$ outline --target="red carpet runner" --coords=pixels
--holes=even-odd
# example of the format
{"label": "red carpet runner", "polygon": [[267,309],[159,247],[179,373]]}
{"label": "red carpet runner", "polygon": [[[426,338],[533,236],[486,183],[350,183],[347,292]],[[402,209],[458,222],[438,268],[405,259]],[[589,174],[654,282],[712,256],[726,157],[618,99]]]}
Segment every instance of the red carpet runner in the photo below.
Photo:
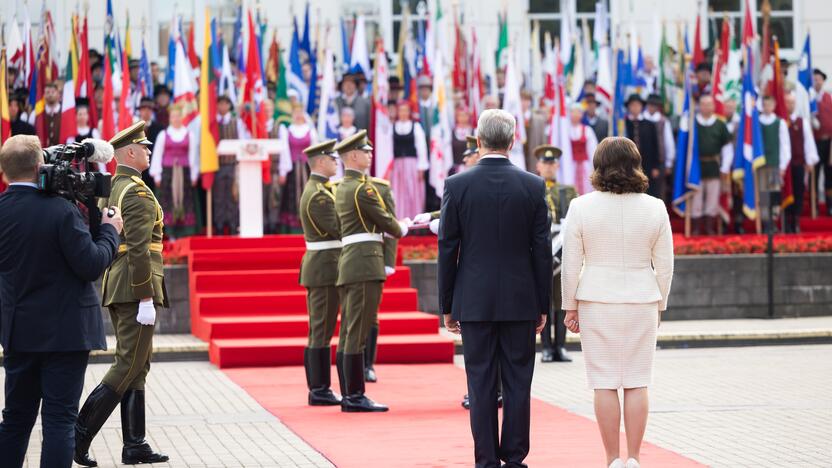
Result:
{"label": "red carpet runner", "polygon": [[[188,253],[192,334],[210,343],[209,354],[211,362],[222,368],[252,366],[300,365],[303,361],[303,350],[307,342],[308,322],[304,290],[298,283],[300,261],[305,250],[302,236],[288,235],[249,239],[230,237],[196,237],[185,240],[184,250]],[[380,331],[377,360],[381,363],[422,363],[453,362],[453,341],[438,334],[439,322],[436,316],[417,311],[417,290],[410,287],[410,270],[400,265],[386,283],[379,313]]]}
{"label": "red carpet runner", "polygon": [[[306,390],[303,368],[293,367],[225,370],[227,375],[250,394],[263,406],[339,468],[368,467],[469,467],[473,465],[473,444],[471,439],[468,412],[461,408],[460,402],[466,388],[464,371],[450,364],[428,364],[424,365],[377,365],[380,382],[367,385],[368,396],[391,406],[391,412],[375,414],[342,414],[339,407],[315,408],[306,406]],[[539,400],[532,400],[531,452],[526,461],[531,468],[567,467],[571,468],[605,466],[602,446],[595,422]],[[675,453],[651,444],[644,444],[641,461],[645,467],[694,467],[702,465]],[[332,381],[338,383],[333,367]],[[622,449],[627,446],[622,436]]]}

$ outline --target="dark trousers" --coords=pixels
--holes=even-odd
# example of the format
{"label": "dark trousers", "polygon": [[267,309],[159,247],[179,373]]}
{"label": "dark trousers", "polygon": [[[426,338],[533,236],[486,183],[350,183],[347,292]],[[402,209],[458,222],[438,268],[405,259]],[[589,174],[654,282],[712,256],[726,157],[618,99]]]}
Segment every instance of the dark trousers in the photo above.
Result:
{"label": "dark trousers", "polygon": [[792,217],[792,221],[796,222],[796,218],[800,216],[803,207],[805,191],[806,189],[804,181],[805,171],[805,166],[801,164],[791,166],[791,174],[794,203],[790,205],[786,208],[786,215]]}
{"label": "dark trousers", "polygon": [[42,400],[41,410],[43,437],[40,466],[44,468],[67,468],[72,465],[74,446],[74,426],[78,412],[79,400],[82,392],[89,351],[39,353],[11,352],[5,355],[3,366],[5,370],[5,407],[3,411],[3,420],[0,424],[0,468],[20,468],[23,464],[32,429],[35,423]]}
{"label": "dark trousers", "polygon": [[[647,193],[652,196],[660,199],[664,200],[664,184],[665,180],[662,172],[658,177],[648,177],[649,183]],[[650,174],[649,172],[646,174]]]}
{"label": "dark trousers", "polygon": [[[825,197],[827,213],[832,212],[830,209],[832,206],[832,165],[830,165],[830,148],[832,145],[832,140],[828,139],[823,140],[816,140],[816,146],[820,158],[820,162],[817,166],[815,171],[816,185],[818,192],[824,191],[826,198]],[[822,188],[819,183],[819,177],[822,172],[824,175],[824,185]]]}
{"label": "dark trousers", "polygon": [[[475,449],[475,468],[499,468],[501,459],[507,467],[526,467],[523,462],[529,451],[531,388],[534,367],[535,345],[535,321],[518,321],[514,322],[465,322],[461,324],[465,364],[470,402],[470,421]],[[502,432],[498,431],[498,412],[497,399],[498,379],[502,384],[503,406]]]}

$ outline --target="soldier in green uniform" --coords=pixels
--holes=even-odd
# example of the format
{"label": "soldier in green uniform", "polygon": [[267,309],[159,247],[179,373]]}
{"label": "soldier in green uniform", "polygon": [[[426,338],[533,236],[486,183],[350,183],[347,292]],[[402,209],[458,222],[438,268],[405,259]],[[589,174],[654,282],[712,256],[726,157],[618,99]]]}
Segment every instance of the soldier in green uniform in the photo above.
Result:
{"label": "soldier in green uniform", "polygon": [[332,139],[304,149],[310,169],[310,175],[300,199],[300,217],[306,243],[306,252],[301,262],[300,284],[307,289],[307,308],[309,315],[309,326],[308,345],[304,352],[304,364],[309,391],[308,404],[312,406],[332,406],[341,404],[341,398],[330,389],[331,361],[331,350],[330,343],[337,323],[339,302],[336,285],[338,260],[341,252],[340,229],[335,207],[334,185],[328,179],[336,174],[338,157],[334,150],[336,140]]}
{"label": "soldier in green uniform", "polygon": [[[576,189],[571,186],[558,184],[556,176],[562,151],[554,146],[543,145],[535,148],[532,152],[537,159],[537,173],[544,178],[546,186],[546,200],[550,213],[552,223],[559,224],[561,219],[565,218],[569,204],[577,195]],[[541,362],[570,362],[571,360],[565,350],[566,327],[563,321],[565,314],[561,307],[561,290],[560,285],[561,277],[559,272],[553,278],[552,310],[547,318],[547,324],[542,333],[542,355]],[[553,324],[555,330],[553,343],[550,323]]]}
{"label": "soldier in green uniform", "polygon": [[145,380],[149,370],[157,305],[167,307],[167,298],[163,276],[162,245],[163,215],[161,207],[141,177],[142,171],[148,169],[151,143],[145,136],[145,122],[140,121],[115,135],[110,141],[114,148],[118,164],[112,183],[112,190],[108,200],[102,200],[101,206],[117,206],[121,211],[124,223],[118,255],[104,275],[102,285],[103,305],[108,308],[117,339],[115,361],[101,382],[88,397],[79,413],[75,429],[75,462],[84,466],[98,466],[88,455],[90,443],[117,405],[121,405],[123,445],[122,460],[123,464],[160,463],[168,461],[168,456],[154,452],[145,439]]}
{"label": "soldier in green uniform", "polygon": [[389,213],[377,187],[365,173],[369,169],[372,159],[372,147],[367,139],[366,132],[362,130],[339,143],[335,149],[340,155],[345,167],[345,175],[336,192],[336,210],[341,228],[342,253],[339,260],[337,284],[341,301],[342,316],[337,357],[337,364],[342,391],[342,412],[370,412],[387,411],[388,407],[376,403],[365,396],[364,363],[364,350],[369,330],[375,321],[381,297],[383,283],[385,279],[383,233],[398,238],[406,234],[409,221],[399,222]]}
{"label": "soldier in green uniform", "polygon": [[[379,331],[379,323],[377,313],[376,320],[371,324],[364,353],[365,377],[365,382],[377,382],[377,376],[374,369]],[[395,267],[397,259],[398,239],[387,235],[383,239],[384,245],[384,267],[386,277],[389,277],[395,273]],[[392,190],[390,186],[390,182],[385,179],[375,177],[371,177],[371,182],[375,185],[388,212],[394,218],[396,218],[395,203]]]}

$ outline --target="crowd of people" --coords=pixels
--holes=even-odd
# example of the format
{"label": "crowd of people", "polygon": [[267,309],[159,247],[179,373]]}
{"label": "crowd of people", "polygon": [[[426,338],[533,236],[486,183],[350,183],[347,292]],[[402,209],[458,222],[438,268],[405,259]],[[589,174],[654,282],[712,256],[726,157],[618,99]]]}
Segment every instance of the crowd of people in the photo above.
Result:
{"label": "crowd of people", "polygon": [[[221,154],[213,192],[212,216],[207,216],[207,194],[200,183],[199,125],[183,123],[183,108],[173,101],[162,70],[153,62],[150,69],[155,83],[153,98],[140,96],[139,61],[129,60],[131,88],[128,101],[135,114],[131,119],[146,121],[148,138],[154,143],[151,166],[142,177],[155,192],[165,212],[165,235],[173,239],[204,232],[210,218],[214,234],[235,234],[240,230],[235,156]],[[599,141],[617,132],[635,142],[641,154],[643,169],[650,180],[648,193],[672,205],[674,166],[686,157],[677,155],[676,135],[681,127],[690,126],[677,115],[665,115],[668,106],[658,89],[657,70],[650,56],[645,58],[645,86],[636,89],[623,101],[627,111],[623,126],[611,119],[611,105],[592,79],[586,81],[579,95],[565,104],[571,149],[563,156],[557,177],[583,194],[591,191],[592,156]],[[829,158],[832,135],[832,97],[824,89],[827,74],[815,68],[812,99],[817,105],[808,119],[795,110],[803,98],[796,92],[799,86],[784,77],[790,121],[775,116],[774,97],[765,94],[760,116],[767,166],[780,168],[774,175],[790,178],[795,202],[784,211],[783,232],[800,232],[799,219],[805,200],[832,197],[832,169]],[[702,62],[695,68],[693,91],[702,183],[692,198],[692,233],[709,235],[728,231],[745,232],[741,187],[730,181],[739,121],[737,98],[721,96],[719,116],[716,112],[710,63]],[[440,201],[427,176],[430,166],[432,125],[436,108],[434,80],[424,74],[415,80],[416,99],[406,95],[405,88],[396,75],[389,78],[388,114],[392,122],[392,169],[388,175],[400,214],[406,217],[438,209]],[[292,89],[287,92],[291,110],[287,118],[275,110],[276,83],[268,81],[265,105],[267,137],[279,140],[281,151],[272,155],[271,168],[264,180],[264,233],[299,233],[298,201],[309,172],[302,149],[322,141],[317,120],[326,116],[310,115],[304,98]],[[44,123],[35,128],[28,90],[23,87],[10,92],[11,134],[38,134],[44,147],[100,136],[101,114],[108,110],[103,101],[101,54],[89,51],[95,92],[92,99],[78,98],[76,104],[77,132],[65,141],[60,141],[62,80],[57,79],[44,85]],[[373,139],[373,90],[363,73],[344,73],[337,86],[337,138],[344,139],[366,129]],[[553,142],[552,103],[524,88],[520,92],[525,140],[512,149],[512,163],[533,172],[537,166],[532,149]],[[444,177],[462,171],[466,137],[475,134],[476,109],[467,105],[463,90],[454,90],[451,145],[453,162]],[[217,97],[216,106],[220,140],[250,138],[249,127],[241,120],[240,104],[224,94]],[[504,107],[506,78],[504,70],[496,70],[494,93],[483,95],[479,111]],[[816,197],[806,195],[811,186],[818,187]],[[827,203],[825,215],[832,216],[832,204]],[[10,68],[10,82],[15,83],[15,70]],[[785,76],[789,63],[782,63],[781,71]],[[343,176],[340,166],[335,178]]]}

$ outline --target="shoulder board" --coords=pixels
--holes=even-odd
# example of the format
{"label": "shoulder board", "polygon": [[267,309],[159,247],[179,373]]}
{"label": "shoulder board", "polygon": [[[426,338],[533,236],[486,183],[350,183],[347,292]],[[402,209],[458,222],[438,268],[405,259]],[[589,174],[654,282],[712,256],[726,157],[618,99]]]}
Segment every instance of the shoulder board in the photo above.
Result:
{"label": "shoulder board", "polygon": [[335,181],[329,181],[324,184],[325,186],[329,188],[334,187],[340,184],[343,180],[344,179],[339,179]]}
{"label": "shoulder board", "polygon": [[143,180],[138,176],[130,176],[131,180],[132,180],[138,184],[142,185],[143,186],[145,185]]}
{"label": "shoulder board", "polygon": [[371,180],[374,183],[376,183],[388,186],[390,185],[390,181],[388,181],[388,180],[376,177],[372,177]]}
{"label": "shoulder board", "polygon": [[328,187],[329,187],[329,182],[323,183],[319,182],[317,183],[316,184],[316,191],[320,193],[322,193],[330,197],[334,198],[334,196],[332,192]]}

